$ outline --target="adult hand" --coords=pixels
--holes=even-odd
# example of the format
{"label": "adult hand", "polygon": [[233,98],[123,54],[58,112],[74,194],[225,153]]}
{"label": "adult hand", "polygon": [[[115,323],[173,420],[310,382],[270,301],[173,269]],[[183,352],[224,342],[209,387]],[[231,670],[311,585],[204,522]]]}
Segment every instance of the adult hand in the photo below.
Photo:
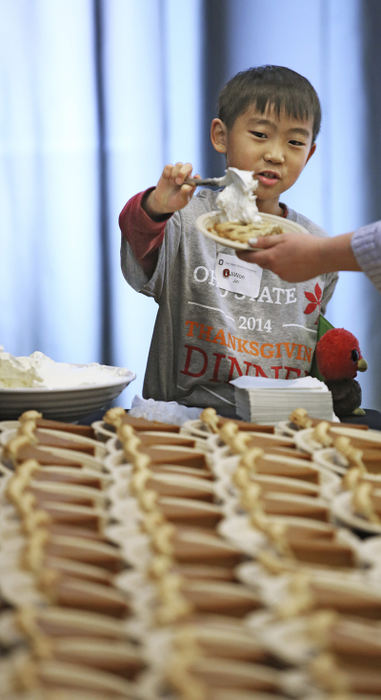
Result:
{"label": "adult hand", "polygon": [[153,218],[167,214],[170,214],[184,207],[190,200],[195,190],[195,186],[185,185],[184,182],[192,173],[192,164],[179,162],[174,165],[168,164],[164,167],[163,171],[155,189],[151,191],[144,203],[144,208],[149,215]]}
{"label": "adult hand", "polygon": [[290,282],[301,282],[317,276],[325,271],[325,250],[328,239],[306,234],[292,233],[284,233],[257,238],[249,243],[258,250],[237,252],[238,257],[246,261],[254,263],[273,272],[283,279]]}

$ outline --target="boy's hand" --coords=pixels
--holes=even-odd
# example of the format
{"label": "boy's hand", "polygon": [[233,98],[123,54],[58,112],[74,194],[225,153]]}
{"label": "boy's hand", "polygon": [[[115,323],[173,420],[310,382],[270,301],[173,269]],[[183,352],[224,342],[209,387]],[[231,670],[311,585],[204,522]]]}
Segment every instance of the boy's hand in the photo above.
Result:
{"label": "boy's hand", "polygon": [[156,187],[149,195],[143,204],[145,210],[151,218],[161,217],[166,214],[170,214],[184,207],[190,200],[195,190],[194,186],[184,184],[185,179],[191,175],[192,171],[192,164],[179,162],[174,165],[170,164],[165,166]]}

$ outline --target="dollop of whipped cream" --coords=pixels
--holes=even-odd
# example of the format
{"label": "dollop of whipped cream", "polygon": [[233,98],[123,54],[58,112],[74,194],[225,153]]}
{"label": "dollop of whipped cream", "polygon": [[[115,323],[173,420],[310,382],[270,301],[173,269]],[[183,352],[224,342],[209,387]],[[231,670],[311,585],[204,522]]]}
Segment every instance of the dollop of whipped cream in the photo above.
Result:
{"label": "dollop of whipped cream", "polygon": [[220,214],[220,220],[244,223],[258,222],[262,220],[256,204],[256,196],[254,193],[257,187],[258,183],[254,178],[254,171],[241,170],[230,166],[226,171],[224,181],[226,185],[222,191],[218,195],[216,201]]}
{"label": "dollop of whipped cream", "polygon": [[132,373],[128,369],[92,363],[85,365],[77,365],[55,361],[38,350],[28,356],[14,356],[0,348],[0,388],[41,388],[56,389],[75,388],[82,386],[109,384],[114,379],[131,378]]}

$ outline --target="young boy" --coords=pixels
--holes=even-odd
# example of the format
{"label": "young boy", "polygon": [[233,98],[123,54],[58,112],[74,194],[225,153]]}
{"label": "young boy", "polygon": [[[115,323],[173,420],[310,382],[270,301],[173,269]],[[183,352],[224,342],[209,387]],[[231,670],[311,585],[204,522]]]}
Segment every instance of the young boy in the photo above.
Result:
{"label": "young boy", "polygon": [[[143,390],[143,397],[200,407],[213,406],[221,415],[235,417],[234,389],[229,380],[244,375],[289,379],[306,376],[309,372],[316,342],[318,317],[330,298],[337,280],[337,273],[325,274],[305,283],[288,284],[269,271],[247,263],[245,271],[246,287],[236,290],[226,277],[217,274],[222,259],[224,268],[237,271],[243,263],[231,250],[203,236],[196,227],[196,220],[201,214],[216,209],[217,191],[202,189],[193,197],[195,188],[183,183],[192,171],[191,163],[166,165],[156,186],[132,198],[120,213],[119,222],[122,233],[121,260],[123,274],[133,289],[155,298],[159,306],[150,349]],[[254,172],[258,185],[255,192],[259,211],[288,218],[301,224],[313,235],[327,235],[320,228],[279,201],[280,195],[294,184],[314,151],[321,118],[319,99],[310,83],[296,72],[280,66],[262,66],[239,73],[227,83],[220,94],[218,117],[212,120],[210,135],[213,147],[226,157],[226,166]]]}

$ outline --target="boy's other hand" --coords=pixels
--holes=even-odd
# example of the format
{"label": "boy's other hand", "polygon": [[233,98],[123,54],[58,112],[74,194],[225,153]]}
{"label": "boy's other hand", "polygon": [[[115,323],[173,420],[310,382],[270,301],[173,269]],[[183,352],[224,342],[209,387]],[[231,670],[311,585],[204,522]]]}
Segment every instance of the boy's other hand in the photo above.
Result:
{"label": "boy's other hand", "polygon": [[316,236],[293,233],[284,233],[257,238],[250,241],[250,245],[259,250],[237,252],[238,257],[246,261],[251,262],[271,271],[288,282],[301,282],[317,276],[323,272],[325,266],[323,260],[326,240]]}
{"label": "boy's other hand", "polygon": [[161,217],[183,208],[189,201],[193,195],[196,187],[184,184],[185,179],[191,176],[192,170],[192,164],[179,162],[174,165],[170,164],[165,166],[155,189],[151,191],[144,203],[144,208],[151,218]]}

